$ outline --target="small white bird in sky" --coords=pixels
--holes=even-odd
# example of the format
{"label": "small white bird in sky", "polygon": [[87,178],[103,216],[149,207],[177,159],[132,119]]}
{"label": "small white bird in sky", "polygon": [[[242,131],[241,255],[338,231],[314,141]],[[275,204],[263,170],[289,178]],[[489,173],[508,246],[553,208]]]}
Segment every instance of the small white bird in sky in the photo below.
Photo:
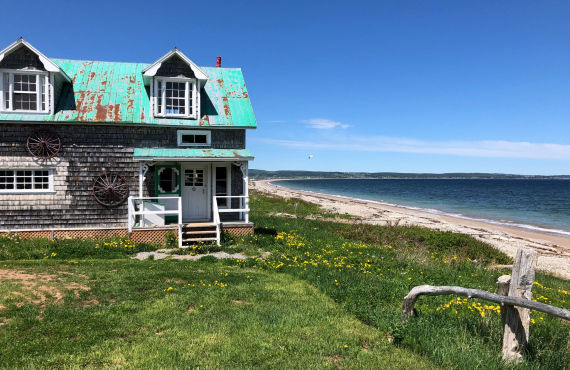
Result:
{"label": "small white bird in sky", "polygon": [[315,156],[312,154],[311,153],[308,157],[309,160],[313,158]]}

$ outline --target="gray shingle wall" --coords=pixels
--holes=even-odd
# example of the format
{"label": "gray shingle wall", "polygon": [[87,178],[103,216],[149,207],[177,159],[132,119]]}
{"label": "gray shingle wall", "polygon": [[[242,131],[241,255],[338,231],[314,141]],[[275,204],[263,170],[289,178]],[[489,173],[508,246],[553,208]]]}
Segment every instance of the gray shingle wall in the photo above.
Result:
{"label": "gray shingle wall", "polygon": [[[154,147],[173,148],[177,147],[176,128],[126,126],[43,125],[1,123],[0,128],[0,168],[51,168],[54,172],[54,192],[42,194],[0,194],[0,229],[21,229],[83,227],[125,227],[127,218],[127,203],[111,208],[100,205],[93,196],[91,191],[94,178],[105,171],[123,175],[128,181],[131,195],[138,195],[138,183],[139,165],[133,159],[134,147]],[[55,159],[43,162],[35,160],[28,153],[25,146],[28,135],[35,131],[47,127],[61,138],[63,147],[59,156]],[[212,130],[212,147],[243,149],[245,145],[245,130],[229,129],[227,130]],[[145,195],[154,195],[154,168],[150,166],[144,187]]]}

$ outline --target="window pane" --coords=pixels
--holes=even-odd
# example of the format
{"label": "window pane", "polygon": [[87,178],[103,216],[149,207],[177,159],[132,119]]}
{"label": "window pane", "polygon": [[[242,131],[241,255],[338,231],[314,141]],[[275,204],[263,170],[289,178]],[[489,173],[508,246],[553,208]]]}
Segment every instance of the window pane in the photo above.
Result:
{"label": "window pane", "polygon": [[204,171],[200,169],[196,169],[194,175],[194,186],[203,186],[204,184]]}
{"label": "window pane", "polygon": [[34,171],[34,189],[49,189],[49,175],[48,171]]}
{"label": "window pane", "polygon": [[[224,196],[228,195],[227,190],[227,167],[215,167],[216,182],[215,187],[216,196]],[[218,206],[223,207],[227,207],[227,199],[223,198],[221,199],[217,199],[218,203]]]}
{"label": "window pane", "polygon": [[187,144],[191,144],[195,143],[195,135],[182,135],[181,140],[182,143]]}
{"label": "window pane", "polygon": [[40,81],[44,82],[43,83],[43,86],[41,90],[42,94],[41,99],[42,107],[42,111],[44,111],[46,110],[46,106],[47,96],[49,90],[48,77],[46,76],[40,76]]}
{"label": "window pane", "polygon": [[207,139],[206,135],[195,135],[195,143],[201,144],[205,144],[207,143]]}
{"label": "window pane", "polygon": [[0,170],[0,190],[30,191],[36,191],[49,190],[50,186],[50,179],[52,175],[49,170]]}
{"label": "window pane", "polygon": [[185,182],[185,186],[194,186],[194,171],[191,169],[187,169],[189,170],[185,170],[184,174]]}
{"label": "window pane", "polygon": [[14,92],[37,92],[36,75],[26,75],[14,74]]}
{"label": "window pane", "polygon": [[171,168],[161,168],[159,171],[159,192],[164,193],[173,193],[178,191],[178,170]]}
{"label": "window pane", "polygon": [[37,110],[37,105],[36,94],[22,93],[14,93],[13,98],[14,110]]}
{"label": "window pane", "polygon": [[16,174],[16,189],[21,190],[28,190],[32,189],[32,171],[17,171]]}
{"label": "window pane", "polygon": [[[165,81],[164,84],[160,83],[161,88],[159,90],[158,96],[161,96],[163,88],[166,98],[164,110],[164,114],[181,115],[186,115],[186,102],[188,94],[186,90],[186,82]],[[159,112],[162,112],[162,102],[159,101]]]}
{"label": "window pane", "polygon": [[14,189],[14,172],[12,171],[0,171],[0,190],[10,190]]}
{"label": "window pane", "polygon": [[157,111],[159,114],[163,112],[162,95],[163,88],[163,84],[159,81],[155,86],[157,91],[155,93],[156,95]]}
{"label": "window pane", "polygon": [[3,83],[4,99],[5,103],[4,105],[5,109],[10,109],[10,104],[9,85],[9,75],[8,73],[4,73],[3,76]]}

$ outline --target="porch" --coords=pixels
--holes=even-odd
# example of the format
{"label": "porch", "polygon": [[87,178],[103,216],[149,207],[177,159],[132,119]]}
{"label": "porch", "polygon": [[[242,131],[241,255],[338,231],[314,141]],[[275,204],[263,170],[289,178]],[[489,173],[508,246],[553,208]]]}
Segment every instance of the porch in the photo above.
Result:
{"label": "porch", "polygon": [[177,230],[179,246],[199,242],[215,242],[219,245],[221,232],[225,229],[243,234],[251,232],[253,225],[249,220],[248,161],[253,158],[247,150],[183,149],[136,149],[134,158],[139,160],[139,183],[138,196],[129,196],[128,201],[128,228],[130,233],[134,230],[165,228]]}

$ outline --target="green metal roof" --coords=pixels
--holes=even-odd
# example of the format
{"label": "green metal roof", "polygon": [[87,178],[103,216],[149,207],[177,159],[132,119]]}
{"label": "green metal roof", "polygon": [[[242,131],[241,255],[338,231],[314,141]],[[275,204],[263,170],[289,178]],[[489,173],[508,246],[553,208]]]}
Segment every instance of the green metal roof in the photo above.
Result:
{"label": "green metal roof", "polygon": [[37,121],[67,123],[109,123],[163,125],[213,127],[221,127],[228,126],[248,128],[255,128],[257,125],[241,69],[237,68],[224,68],[200,67],[208,76],[201,99],[201,118],[197,120],[164,118],[154,118],[150,110],[149,95],[144,85],[142,71],[150,64],[66,60],[50,59],[72,78],[73,84],[65,84],[60,98],[56,105],[56,113],[52,115],[4,113],[0,114],[0,121]]}
{"label": "green metal roof", "polygon": [[246,149],[182,149],[140,148],[135,148],[134,155],[135,159],[185,159],[189,158],[196,159],[226,160],[237,159],[248,160],[253,159],[252,153]]}

